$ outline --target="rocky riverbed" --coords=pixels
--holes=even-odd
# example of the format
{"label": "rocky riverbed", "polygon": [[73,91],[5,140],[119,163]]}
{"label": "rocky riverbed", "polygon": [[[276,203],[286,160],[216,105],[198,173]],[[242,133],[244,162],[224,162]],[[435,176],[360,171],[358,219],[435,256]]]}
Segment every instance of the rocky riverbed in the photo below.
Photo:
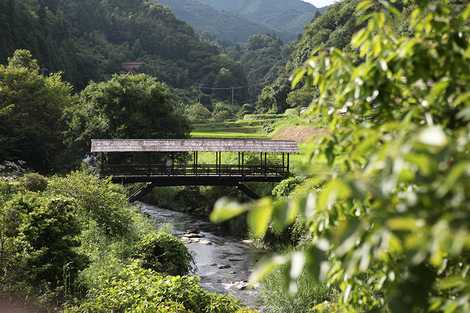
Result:
{"label": "rocky riverbed", "polygon": [[140,202],[142,212],[151,216],[159,227],[169,226],[173,233],[181,238],[185,243],[193,256],[196,266],[194,274],[200,276],[202,286],[211,291],[231,294],[250,307],[259,307],[258,296],[258,290],[248,288],[247,281],[255,264],[261,255],[262,251],[253,247],[251,240],[242,240],[228,234],[208,221],[189,214],[162,209]]}

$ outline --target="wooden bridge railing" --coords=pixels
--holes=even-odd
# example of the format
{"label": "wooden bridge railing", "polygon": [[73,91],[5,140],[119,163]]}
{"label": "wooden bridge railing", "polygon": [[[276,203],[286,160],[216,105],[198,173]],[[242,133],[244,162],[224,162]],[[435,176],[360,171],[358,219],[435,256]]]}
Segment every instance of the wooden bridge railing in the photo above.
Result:
{"label": "wooden bridge railing", "polygon": [[101,170],[101,175],[112,176],[130,175],[149,176],[281,176],[286,176],[289,172],[289,168],[286,166],[273,164],[268,166],[254,165],[243,165],[243,166],[228,164],[176,164],[169,166],[162,164],[106,164]]}

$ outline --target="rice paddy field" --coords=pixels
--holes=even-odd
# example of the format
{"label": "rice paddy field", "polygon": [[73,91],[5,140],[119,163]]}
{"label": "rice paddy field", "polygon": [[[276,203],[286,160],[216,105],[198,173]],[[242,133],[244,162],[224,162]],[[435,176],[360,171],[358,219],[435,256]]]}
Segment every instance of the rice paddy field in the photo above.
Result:
{"label": "rice paddy field", "polygon": [[[210,121],[206,123],[199,123],[193,124],[193,130],[191,133],[191,138],[204,139],[221,139],[225,138],[232,139],[243,139],[241,138],[256,139],[295,140],[298,142],[302,142],[306,139],[322,132],[321,130],[309,127],[297,126],[291,126],[296,124],[296,120],[284,115],[266,114],[254,114],[252,115],[245,115],[243,119],[220,122]],[[202,152],[198,154],[200,164],[215,164],[215,153]],[[222,163],[227,164],[237,164],[237,153],[222,153]],[[259,164],[259,155],[256,153],[249,153],[245,155],[248,163]],[[291,156],[292,169],[300,166],[298,158],[296,154]],[[280,156],[270,156],[270,160],[275,160],[281,162]]]}
{"label": "rice paddy field", "polygon": [[242,120],[233,120],[220,122],[210,121],[206,123],[199,123],[193,124],[193,130],[191,133],[191,138],[201,138],[214,139],[227,138],[234,139],[241,138],[264,139],[269,139],[270,137],[269,130],[270,132],[270,126],[283,117],[283,115],[265,114],[261,114],[257,115],[246,115]]}

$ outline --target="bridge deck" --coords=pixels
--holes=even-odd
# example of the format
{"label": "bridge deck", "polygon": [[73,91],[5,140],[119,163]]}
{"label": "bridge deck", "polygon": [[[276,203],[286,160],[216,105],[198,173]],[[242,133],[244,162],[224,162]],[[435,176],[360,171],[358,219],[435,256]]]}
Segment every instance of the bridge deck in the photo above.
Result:
{"label": "bridge deck", "polygon": [[227,185],[232,186],[236,185],[240,182],[278,182],[284,180],[289,174],[289,169],[285,166],[271,166],[267,167],[261,166],[240,166],[225,164],[193,164],[193,166],[181,167],[167,167],[162,164],[152,165],[109,165],[103,168],[101,174],[105,176],[112,176],[113,180],[120,183],[151,182],[161,186],[169,186],[173,185],[177,186],[188,185]]}
{"label": "bridge deck", "polygon": [[251,182],[262,182],[271,183],[279,182],[285,179],[287,176],[208,176],[169,176],[147,175],[112,175],[112,182],[123,184],[148,182],[153,183],[154,186],[237,186],[242,183]]}

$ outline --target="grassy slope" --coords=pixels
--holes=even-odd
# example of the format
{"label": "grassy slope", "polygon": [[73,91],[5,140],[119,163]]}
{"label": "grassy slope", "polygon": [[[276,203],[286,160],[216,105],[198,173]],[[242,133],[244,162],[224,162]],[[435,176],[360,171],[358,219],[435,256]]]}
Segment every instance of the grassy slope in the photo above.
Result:
{"label": "grassy slope", "polygon": [[243,120],[239,121],[217,122],[212,122],[200,124],[195,124],[193,132],[191,133],[191,137],[196,138],[264,138],[268,138],[268,136],[263,130],[263,124],[258,122],[248,121]]}
{"label": "grassy slope", "polygon": [[[211,122],[194,124],[191,136],[193,138],[224,139],[222,138],[239,139],[263,139],[286,140],[298,140],[301,142],[305,139],[309,138],[316,133],[315,128],[311,127],[311,121],[295,116],[264,114],[255,114],[251,115],[245,115],[244,119],[240,120],[220,122]],[[215,157],[214,153],[207,153],[199,153],[199,160],[200,164],[215,164]],[[222,153],[222,162],[226,164],[237,164],[237,153]],[[291,163],[293,170],[300,165],[298,155],[295,154],[291,156]],[[253,162],[257,163],[258,154],[246,154],[247,162]],[[273,131],[269,133],[264,130],[267,124]],[[276,159],[280,161],[280,156],[275,156],[271,155],[270,159]],[[302,129],[299,131],[295,130]]]}
{"label": "grassy slope", "polygon": [[229,138],[240,139],[244,138],[253,139],[269,139],[270,135],[265,130],[266,125],[271,125],[285,116],[282,115],[260,114],[258,115],[246,115],[244,119],[240,120],[233,120],[221,122],[210,121],[206,123],[198,123],[193,125],[193,130],[191,134],[191,138]]}

